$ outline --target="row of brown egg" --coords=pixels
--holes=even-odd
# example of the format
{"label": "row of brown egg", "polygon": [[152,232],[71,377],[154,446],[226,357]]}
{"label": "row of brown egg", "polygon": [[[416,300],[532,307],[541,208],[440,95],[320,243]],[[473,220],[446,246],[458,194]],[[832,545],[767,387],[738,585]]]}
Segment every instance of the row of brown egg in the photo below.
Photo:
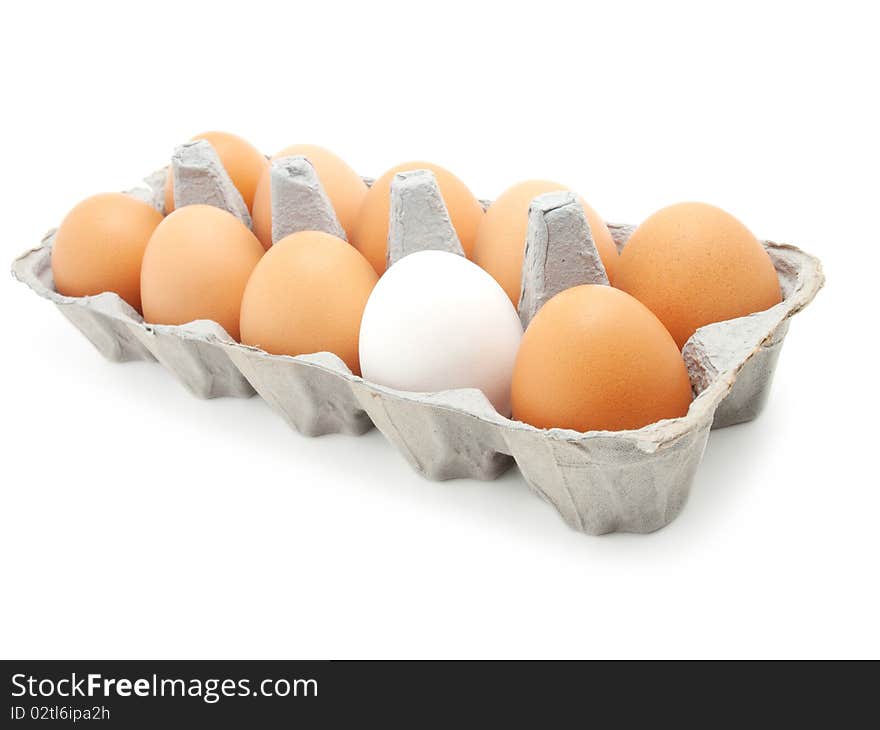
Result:
{"label": "row of brown egg", "polygon": [[[405,383],[378,368],[363,375],[381,384],[416,391],[470,386],[507,395],[492,401],[503,411],[511,400],[513,417],[541,427],[564,427],[578,430],[636,428],[657,420],[684,415],[691,400],[689,379],[679,350],[699,326],[766,309],[781,300],[779,286],[770,257],[748,229],[726,211],[701,203],[677,204],[652,215],[635,232],[620,255],[603,219],[581,199],[591,237],[612,286],[578,286],[558,294],[537,313],[519,343],[488,354],[490,363],[468,355],[473,377],[462,376],[460,363],[443,357],[462,358],[462,320],[484,318],[485,331],[474,330],[472,350],[478,352],[497,323],[488,311],[460,312],[446,294],[433,293],[427,278],[417,294],[407,287],[375,286],[385,272],[392,182],[399,172],[420,169],[432,171],[465,256],[489,276],[461,278],[476,287],[502,288],[513,315],[519,301],[529,206],[537,196],[566,187],[540,179],[517,183],[501,194],[486,211],[462,181],[440,166],[421,161],[395,166],[368,187],[357,173],[335,154],[311,144],[285,148],[274,157],[305,156],[314,168],[348,241],[320,232],[300,232],[273,243],[270,163],[260,151],[236,135],[211,131],[197,137],[209,142],[250,212],[253,231],[224,210],[195,204],[176,211],[171,173],[165,187],[165,216],[145,203],[121,194],[102,194],[83,201],[67,215],[56,236],[52,261],[56,288],[62,294],[79,297],[113,290],[153,324],[181,324],[198,319],[214,319],[235,339],[275,354],[300,355],[324,350],[338,355],[356,375],[361,373],[362,316],[372,296],[389,300],[372,308],[388,318],[415,302],[395,301],[402,296],[440,299],[417,304],[438,316],[411,325],[410,340],[419,337],[418,325],[431,329],[430,356],[408,360]],[[475,301],[494,301],[495,294],[481,291]],[[389,341],[388,348],[407,341],[407,336]],[[420,367],[432,373],[420,379]]]}

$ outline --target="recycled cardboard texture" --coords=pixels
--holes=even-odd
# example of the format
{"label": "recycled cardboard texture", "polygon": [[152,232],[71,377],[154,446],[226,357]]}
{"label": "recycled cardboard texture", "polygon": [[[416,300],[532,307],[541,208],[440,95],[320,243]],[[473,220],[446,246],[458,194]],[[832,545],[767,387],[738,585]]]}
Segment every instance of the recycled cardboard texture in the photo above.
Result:
{"label": "recycled cardboard texture", "polygon": [[624,224],[606,223],[607,226],[617,249],[620,254],[630,237],[635,230],[636,226],[632,225]]}
{"label": "recycled cardboard texture", "polygon": [[[542,430],[499,416],[479,390],[460,390],[426,394],[402,392],[372,384],[352,374],[337,356],[327,353],[293,357],[272,355],[231,341],[216,323],[200,321],[180,326],[150,326],[114,293],[71,299],[55,292],[50,260],[54,233],[48,234],[40,247],[24,254],[13,263],[13,275],[52,302],[111,360],[158,359],[198,396],[250,396],[252,387],[295,428],[307,436],[340,432],[358,435],[375,425],[417,471],[432,479],[467,477],[491,480],[515,462],[532,489],[553,505],[572,528],[596,535],[614,531],[649,532],[668,524],[683,508],[713,423],[718,427],[754,418],[765,398],[790,317],[810,302],[825,281],[818,260],[792,246],[763,243],[777,269],[785,299],[767,311],[700,328],[685,346],[684,354],[696,395],[686,417],[661,421],[633,431],[580,433],[561,429]],[[131,192],[161,208],[155,188],[159,174],[150,177],[151,188]],[[612,236],[622,249],[632,227],[611,225]]]}
{"label": "recycled cardboard texture", "polygon": [[536,198],[530,205],[529,217],[523,262],[522,284],[518,310],[524,330],[539,309],[553,296],[571,287],[587,284],[609,285],[609,280],[595,244],[583,208],[574,193],[564,191],[547,193]]}
{"label": "recycled cardboard texture", "polygon": [[195,140],[179,146],[173,154],[171,163],[175,209],[192,204],[208,204],[229,211],[245,224],[248,228],[252,227],[251,216],[241,195],[228,176],[217,154],[209,142],[202,140]]}
{"label": "recycled cardboard texture", "polygon": [[389,266],[410,253],[425,250],[444,251],[464,256],[464,252],[447,210],[434,174],[428,170],[415,170],[397,173],[392,181],[388,241],[385,263]]}
{"label": "recycled cardboard texture", "polygon": [[312,165],[304,156],[292,156],[273,160],[270,167],[271,185],[272,225],[272,243],[276,243],[288,235],[303,231],[323,231],[347,241],[346,234],[340,223]]}

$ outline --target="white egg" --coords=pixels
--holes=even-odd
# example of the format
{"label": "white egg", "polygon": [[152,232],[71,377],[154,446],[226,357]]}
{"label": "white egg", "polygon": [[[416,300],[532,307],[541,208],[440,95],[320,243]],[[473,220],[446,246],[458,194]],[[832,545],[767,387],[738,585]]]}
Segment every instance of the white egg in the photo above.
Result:
{"label": "white egg", "polygon": [[509,415],[511,378],[522,333],[520,320],[506,293],[488,273],[462,256],[440,251],[422,251],[407,256],[390,267],[379,280],[368,299],[360,329],[359,356],[363,376],[366,380],[404,391],[431,392],[461,388],[480,389],[500,414]]}

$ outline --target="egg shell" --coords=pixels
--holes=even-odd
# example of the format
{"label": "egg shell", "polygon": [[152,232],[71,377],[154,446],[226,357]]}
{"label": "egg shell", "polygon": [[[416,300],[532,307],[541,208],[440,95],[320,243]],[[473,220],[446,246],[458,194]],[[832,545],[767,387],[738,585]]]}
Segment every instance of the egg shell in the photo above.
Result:
{"label": "egg shell", "polygon": [[[569,190],[565,186],[551,181],[541,180],[529,180],[514,185],[505,190],[489,207],[479,226],[474,246],[472,259],[494,277],[504,289],[515,306],[519,303],[523,259],[528,225],[529,205],[537,197],[546,193]],[[608,278],[613,281],[618,255],[616,247],[604,220],[579,196],[595,244],[604,265]]]}
{"label": "egg shell", "polygon": [[324,232],[307,231],[289,235],[271,247],[253,270],[243,296],[241,310],[241,342],[274,354],[294,356],[319,352],[332,352],[342,359],[353,373],[360,374],[358,347],[361,320],[367,300],[378,279],[377,274],[363,256],[345,241]]}
{"label": "egg shell", "polygon": [[[339,221],[350,240],[353,232],[358,214],[368,189],[362,178],[345,162],[335,154],[320,146],[308,144],[288,146],[273,156],[272,160],[286,157],[303,156],[312,164],[331,203]],[[254,232],[267,250],[272,244],[271,174],[269,167],[263,171],[256,189],[252,211],[253,215]]]}
{"label": "egg shell", "polygon": [[378,178],[369,189],[363,201],[351,241],[373,266],[377,273],[382,274],[386,268],[391,196],[391,183],[396,173],[422,169],[429,170],[434,173],[451,220],[466,255],[470,257],[483,211],[482,206],[463,182],[447,170],[432,163],[417,161],[395,166]]}
{"label": "egg shell", "polygon": [[[258,183],[264,171],[268,166],[268,161],[262,153],[243,138],[227,132],[211,131],[194,136],[191,140],[207,140],[215,150],[230,178],[240,193],[249,211],[253,210],[254,199]],[[164,206],[166,214],[175,211],[173,180],[170,171],[165,180],[164,197]]]}
{"label": "egg shell", "polygon": [[633,233],[620,256],[614,285],[635,297],[653,311],[669,330],[680,349],[699,327],[765,310],[782,300],[779,281],[770,257],[755,236],[736,218],[719,208],[703,203],[679,203],[662,209],[645,220]]}
{"label": "egg shell", "polygon": [[405,391],[433,392],[459,388],[476,388],[481,390],[499,413],[509,414],[510,379],[522,332],[518,316],[503,291],[489,275],[462,256],[442,251],[424,251],[411,254],[392,265],[376,285],[365,307],[360,334],[360,362],[364,378],[376,383]]}
{"label": "egg shell", "polygon": [[232,338],[238,341],[241,300],[248,278],[264,252],[256,236],[230,213],[208,205],[189,205],[167,216],[158,226],[146,247],[141,273],[141,287],[144,319],[149,323],[178,325],[201,319],[211,320],[220,324]]}
{"label": "egg shell", "polygon": [[115,292],[136,310],[141,311],[141,265],[145,249],[150,237],[163,218],[159,212],[147,203],[121,193],[104,193],[87,198],[75,206],[67,215],[58,229],[52,253],[52,269],[57,292],[74,297],[96,295],[105,292]]}
{"label": "egg shell", "polygon": [[549,300],[536,315],[524,334],[513,375],[512,394],[513,418],[540,428],[565,428],[580,431],[637,429],[660,420],[684,416],[693,397],[686,365],[673,339],[657,318],[636,299],[609,286],[583,285],[566,290]]}

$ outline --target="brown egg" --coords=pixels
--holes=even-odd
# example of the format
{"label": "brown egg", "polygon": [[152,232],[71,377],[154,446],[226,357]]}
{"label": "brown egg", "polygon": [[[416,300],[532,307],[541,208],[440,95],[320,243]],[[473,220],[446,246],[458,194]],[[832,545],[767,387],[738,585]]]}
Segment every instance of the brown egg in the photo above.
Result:
{"label": "brown egg", "polygon": [[483,208],[464,183],[445,169],[432,163],[416,161],[399,165],[385,172],[370,188],[363,202],[351,241],[373,266],[380,275],[385,271],[390,212],[390,194],[392,181],[397,172],[425,169],[434,173],[453,225],[466,255],[471,256],[478,226],[483,216]]}
{"label": "brown egg", "polygon": [[113,291],[137,310],[141,312],[141,292],[140,279],[142,258],[149,238],[162,220],[162,215],[150,205],[123,193],[106,193],[93,196],[82,201],[69,212],[58,229],[52,251],[52,269],[56,290],[63,295],[75,297],[92,295]]}
{"label": "brown egg", "polygon": [[[314,145],[304,144],[289,146],[272,157],[275,159],[292,156],[305,156],[314,168],[341,225],[350,239],[353,233],[356,219],[367,190],[367,186],[356,172],[340,158],[324,148]],[[253,225],[255,233],[267,250],[272,244],[271,193],[270,170],[268,166],[262,173],[255,194],[253,208]]]}
{"label": "brown egg", "polygon": [[530,323],[523,337],[514,368],[512,387],[513,418],[541,428],[559,427],[579,431],[636,429],[662,419],[685,416],[692,398],[690,381],[682,356],[673,339],[657,318],[644,305],[625,293],[608,286],[584,285],[565,290],[548,301]]}
{"label": "brown egg", "polygon": [[213,320],[221,325],[233,339],[238,340],[241,299],[248,279],[264,252],[258,240],[235,216],[221,209],[206,205],[192,205],[181,208],[165,218],[155,231],[146,248],[141,273],[141,289],[145,322],[157,324],[182,324],[201,319]]}
{"label": "brown egg", "polygon": [[[513,185],[503,192],[491,205],[480,223],[473,251],[473,260],[495,278],[509,296],[514,306],[518,306],[521,288],[522,267],[528,223],[528,212],[531,201],[537,196],[550,192],[568,190],[565,186],[546,180],[530,180]],[[613,281],[613,275],[618,257],[617,249],[609,231],[603,220],[584,200],[580,199],[597,249],[609,279]]]}
{"label": "brown egg", "polygon": [[636,229],[620,256],[614,285],[634,296],[654,312],[667,328],[681,349],[697,328],[710,323],[731,319],[766,309],[782,301],[779,282],[771,259],[754,235],[738,220],[719,208],[703,203],[681,203],[662,209],[648,218]]}
{"label": "brown egg", "polygon": [[[212,145],[231,180],[241,194],[243,199],[249,210],[253,208],[254,197],[259,180],[268,163],[264,155],[244,139],[234,134],[217,131],[210,131],[195,136],[191,140],[206,140]],[[173,180],[170,168],[166,177],[164,193],[164,203],[166,215],[174,210]]]}
{"label": "brown egg", "polygon": [[307,231],[288,235],[270,248],[253,271],[244,294],[241,310],[241,341],[274,354],[296,355],[330,351],[340,357],[354,374],[360,374],[358,347],[361,320],[367,300],[378,279],[376,272],[358,251],[341,239],[323,232]]}

